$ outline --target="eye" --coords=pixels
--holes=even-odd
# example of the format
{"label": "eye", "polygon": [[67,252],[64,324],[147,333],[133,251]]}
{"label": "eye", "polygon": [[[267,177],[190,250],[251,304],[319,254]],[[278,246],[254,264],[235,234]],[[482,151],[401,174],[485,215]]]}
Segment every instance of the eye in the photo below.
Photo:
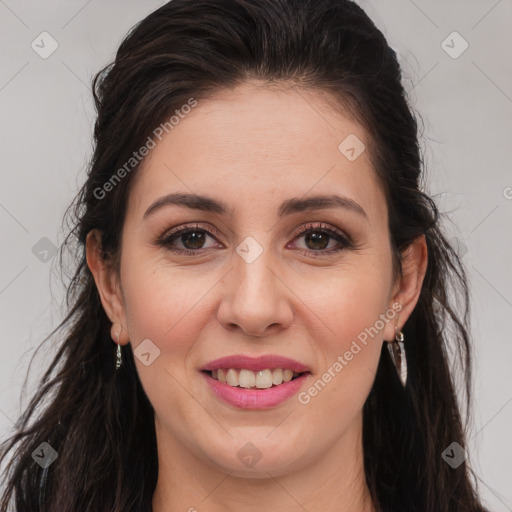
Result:
{"label": "eye", "polygon": [[[338,252],[346,248],[353,248],[353,244],[349,237],[345,235],[340,231],[327,225],[321,224],[309,224],[300,229],[295,239],[304,238],[305,249],[299,249],[305,253],[314,256],[323,255],[327,255]],[[329,247],[330,242],[335,242],[333,246]]]}
{"label": "eye", "polygon": [[[196,225],[177,228],[170,231],[160,240],[157,243],[175,252],[192,256],[198,255],[200,249],[204,249],[205,240],[209,237],[214,238],[214,235],[211,234],[209,230],[201,228],[201,226],[196,224]],[[174,247],[176,242],[185,248]]]}
{"label": "eye", "polygon": [[[352,240],[340,231],[327,225],[321,223],[319,224],[309,224],[300,229],[296,234],[294,240],[304,238],[305,248],[299,248],[300,252],[313,256],[329,255],[340,251],[344,249],[354,247]],[[175,228],[166,233],[161,239],[157,241],[157,245],[164,247],[176,253],[191,256],[196,256],[201,254],[202,250],[216,247],[222,248],[224,247],[221,243],[214,244],[209,247],[205,247],[205,243],[209,237],[215,240],[218,235],[212,234],[210,230],[216,231],[211,228],[207,229],[197,224],[193,225]],[[335,242],[333,247],[331,242]]]}

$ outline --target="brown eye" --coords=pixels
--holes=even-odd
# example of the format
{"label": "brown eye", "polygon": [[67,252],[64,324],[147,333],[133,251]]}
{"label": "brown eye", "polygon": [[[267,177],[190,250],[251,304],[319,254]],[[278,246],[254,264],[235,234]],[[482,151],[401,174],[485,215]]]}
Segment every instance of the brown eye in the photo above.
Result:
{"label": "brown eye", "polygon": [[194,256],[199,254],[204,249],[215,247],[220,247],[216,244],[204,247],[208,237],[217,240],[210,231],[198,226],[188,226],[180,228],[171,230],[159,240],[158,239],[157,244],[179,254],[182,254]]}
{"label": "brown eye", "polygon": [[315,250],[322,250],[327,248],[329,241],[330,236],[324,232],[320,232],[310,232],[305,235],[305,242],[308,248]]}
{"label": "brown eye", "polygon": [[188,249],[201,249],[205,241],[205,233],[197,230],[188,231],[179,235],[182,244]]}
{"label": "brown eye", "polygon": [[[322,224],[318,225],[312,225],[310,224],[301,229],[296,235],[295,240],[303,238],[305,247],[298,247],[299,251],[312,256],[327,256],[340,251],[354,246],[350,238],[336,229]],[[208,230],[199,226],[187,226],[179,228],[173,229],[156,242],[157,244],[178,254],[193,256],[201,254],[203,249],[216,248],[223,248],[222,244],[217,244],[205,246],[208,236],[216,241],[216,237]]]}
{"label": "brown eye", "polygon": [[297,235],[296,240],[303,238],[305,247],[299,249],[308,254],[314,256],[329,255],[340,251],[347,248],[352,248],[353,244],[351,240],[341,232],[323,224],[315,225],[310,224],[301,229]]}

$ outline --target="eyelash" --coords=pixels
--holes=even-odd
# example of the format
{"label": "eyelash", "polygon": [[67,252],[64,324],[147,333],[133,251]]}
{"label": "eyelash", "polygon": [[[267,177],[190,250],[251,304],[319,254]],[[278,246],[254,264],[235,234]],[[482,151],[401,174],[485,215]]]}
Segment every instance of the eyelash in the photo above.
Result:
{"label": "eyelash", "polygon": [[[299,229],[293,240],[311,232],[320,232],[325,233],[342,245],[328,250],[320,250],[314,251],[301,249],[299,252],[315,257],[329,255],[340,252],[345,249],[350,249],[354,248],[354,244],[350,238],[341,232],[322,223],[316,224],[311,223]],[[198,224],[194,224],[174,229],[168,232],[155,243],[160,246],[164,247],[176,253],[189,256],[198,256],[203,249],[192,250],[175,248],[170,245],[173,241],[188,233],[199,231],[203,231],[213,238],[217,238],[215,234]]]}

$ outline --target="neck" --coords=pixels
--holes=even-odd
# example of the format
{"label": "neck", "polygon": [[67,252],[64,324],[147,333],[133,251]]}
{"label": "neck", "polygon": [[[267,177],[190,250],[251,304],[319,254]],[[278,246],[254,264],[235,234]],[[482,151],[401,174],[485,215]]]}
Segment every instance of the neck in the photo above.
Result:
{"label": "neck", "polygon": [[360,421],[353,427],[355,432],[350,432],[313,461],[296,471],[277,476],[265,470],[257,477],[239,477],[196,456],[161,429],[157,428],[157,437],[159,464],[159,474],[152,504],[152,512],[176,512],[180,511],[195,512],[219,512],[223,511],[252,512],[256,510],[278,510],[282,512],[295,512],[300,509],[315,512],[336,510],[342,512],[374,512],[364,473],[362,440]]}

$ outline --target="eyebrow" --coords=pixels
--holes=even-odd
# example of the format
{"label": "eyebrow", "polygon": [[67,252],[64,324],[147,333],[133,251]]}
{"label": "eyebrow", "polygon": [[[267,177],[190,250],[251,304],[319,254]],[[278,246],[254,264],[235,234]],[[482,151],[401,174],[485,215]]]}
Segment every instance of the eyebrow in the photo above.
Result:
{"label": "eyebrow", "polygon": [[[367,215],[363,208],[355,201],[347,197],[334,194],[320,195],[310,196],[306,198],[291,198],[284,201],[280,206],[278,210],[278,217],[282,217],[293,213],[331,208],[342,208],[346,210],[351,211],[369,220]],[[172,205],[189,208],[226,216],[232,217],[235,209],[224,202],[207,196],[190,193],[172,193],[159,198],[152,203],[143,215],[143,219],[165,206]]]}

